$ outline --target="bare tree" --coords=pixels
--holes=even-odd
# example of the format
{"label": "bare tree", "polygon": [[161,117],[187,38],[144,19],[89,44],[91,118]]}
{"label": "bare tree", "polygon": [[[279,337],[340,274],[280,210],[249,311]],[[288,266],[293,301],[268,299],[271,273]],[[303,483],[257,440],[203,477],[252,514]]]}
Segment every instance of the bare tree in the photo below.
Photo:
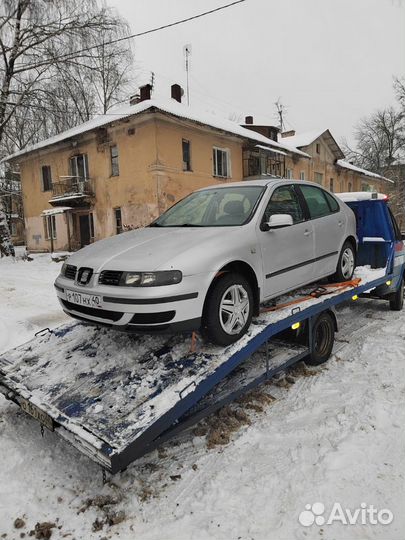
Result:
{"label": "bare tree", "polygon": [[378,111],[367,118],[362,119],[355,128],[355,138],[356,144],[355,148],[350,147],[346,144],[344,144],[347,157],[357,165],[364,168],[377,173],[382,174],[397,161],[403,159],[405,150],[404,145],[405,126],[404,124],[405,118],[402,111],[398,111],[392,107]]}
{"label": "bare tree", "polygon": [[[124,35],[127,29],[121,18],[108,8],[99,6],[96,0],[2,0],[0,8],[0,145],[4,139],[5,130],[14,117],[23,118],[26,113],[24,109],[30,108],[40,117],[41,106],[48,117],[39,120],[46,132],[58,132],[89,118],[98,110],[105,111],[115,102],[119,101],[128,76],[131,59],[130,49],[122,43],[115,46],[105,44],[111,38]],[[58,116],[68,118],[69,126],[62,125]],[[117,59],[121,53],[125,59],[121,66]],[[49,117],[52,113],[57,114],[53,125],[48,125],[53,121]],[[64,116],[66,107],[70,107],[68,116]],[[13,135],[8,135],[9,143]]]}

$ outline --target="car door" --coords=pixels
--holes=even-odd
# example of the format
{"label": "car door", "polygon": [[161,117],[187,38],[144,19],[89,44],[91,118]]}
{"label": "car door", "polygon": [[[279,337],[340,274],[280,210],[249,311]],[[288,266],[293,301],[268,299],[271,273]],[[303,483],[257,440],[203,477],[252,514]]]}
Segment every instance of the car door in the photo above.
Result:
{"label": "car door", "polygon": [[321,188],[309,185],[300,185],[299,188],[307,205],[309,216],[313,225],[314,234],[315,258],[314,274],[316,279],[335,273],[341,248],[343,244],[347,218],[345,213],[341,210],[339,204],[333,196]]}
{"label": "car door", "polygon": [[[275,188],[269,199],[264,212],[260,219],[258,230],[259,243],[261,251],[264,277],[263,281],[264,297],[268,298],[310,282],[313,280],[314,260],[313,226],[311,221],[306,220],[304,208],[293,184],[285,184]],[[271,216],[275,214],[290,214],[293,219],[293,225],[277,229],[268,230],[266,224]]]}

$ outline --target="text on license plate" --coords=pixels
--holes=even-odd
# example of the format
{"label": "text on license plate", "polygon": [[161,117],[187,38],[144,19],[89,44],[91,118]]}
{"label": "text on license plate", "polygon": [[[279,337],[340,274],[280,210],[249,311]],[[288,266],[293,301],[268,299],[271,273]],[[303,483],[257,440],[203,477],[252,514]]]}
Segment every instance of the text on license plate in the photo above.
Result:
{"label": "text on license plate", "polygon": [[66,297],[67,301],[76,304],[93,308],[102,308],[102,297],[97,295],[87,294],[66,289],[65,288]]}
{"label": "text on license plate", "polygon": [[47,428],[52,431],[54,430],[54,423],[51,417],[36,406],[31,403],[25,399],[21,398],[20,403],[21,408],[27,413],[38,421]]}

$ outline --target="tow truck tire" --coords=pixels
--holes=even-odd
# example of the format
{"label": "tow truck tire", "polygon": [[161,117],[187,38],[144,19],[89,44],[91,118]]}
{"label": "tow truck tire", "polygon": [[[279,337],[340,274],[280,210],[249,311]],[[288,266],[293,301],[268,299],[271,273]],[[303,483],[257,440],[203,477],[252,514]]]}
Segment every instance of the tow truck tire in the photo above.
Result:
{"label": "tow truck tire", "polygon": [[[243,275],[236,273],[226,273],[215,280],[208,292],[203,312],[202,323],[202,334],[209,341],[218,345],[225,346],[232,344],[242,337],[247,331],[251,323],[253,312],[254,298],[251,284]],[[231,309],[232,295],[236,295],[237,304],[235,312],[236,322],[232,330],[229,317],[226,311],[228,304]]]}
{"label": "tow truck tire", "polygon": [[396,311],[400,311],[403,309],[404,301],[404,280],[402,279],[397,291],[393,294],[389,302],[390,308],[390,310]]}
{"label": "tow truck tire", "polygon": [[328,312],[325,312],[320,314],[314,323],[312,329],[312,334],[313,350],[307,359],[305,359],[305,363],[309,365],[316,366],[322,364],[328,360],[331,354],[334,345],[335,323],[332,315]]}
{"label": "tow truck tire", "polygon": [[347,240],[343,245],[340,253],[336,270],[335,274],[329,277],[329,281],[333,283],[338,283],[347,281],[351,280],[353,275],[356,264],[356,252],[351,242]]}

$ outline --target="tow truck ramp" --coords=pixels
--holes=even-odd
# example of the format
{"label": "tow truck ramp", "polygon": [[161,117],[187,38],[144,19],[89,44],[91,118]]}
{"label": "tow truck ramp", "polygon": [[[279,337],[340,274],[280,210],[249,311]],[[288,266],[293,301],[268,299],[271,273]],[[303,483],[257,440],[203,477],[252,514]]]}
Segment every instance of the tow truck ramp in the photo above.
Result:
{"label": "tow truck ramp", "polygon": [[304,321],[308,321],[310,336],[312,322],[323,312],[333,310],[334,306],[384,284],[391,276],[383,269],[371,270],[357,269],[358,285],[331,287],[321,295],[307,296],[312,287],[297,292],[283,301],[287,304],[279,309],[264,312],[254,320],[247,335],[231,346],[222,348],[199,342],[195,352],[190,352],[190,336],[154,336],[121,334],[107,329],[88,326],[78,322],[72,322],[52,330],[46,329],[29,342],[0,356],[0,392],[40,422],[41,428],[53,430],[87,456],[112,473],[125,469],[129,464],[175,434],[203,418],[225,404],[308,356],[313,344],[301,345],[278,341],[274,336]]}

